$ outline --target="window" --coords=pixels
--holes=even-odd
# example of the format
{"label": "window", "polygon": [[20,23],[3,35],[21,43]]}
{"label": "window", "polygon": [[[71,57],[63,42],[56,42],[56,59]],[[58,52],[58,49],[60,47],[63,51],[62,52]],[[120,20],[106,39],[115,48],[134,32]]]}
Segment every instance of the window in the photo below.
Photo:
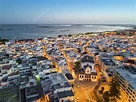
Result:
{"label": "window", "polygon": [[129,85],[128,89],[132,92],[132,88],[131,90],[132,86]]}
{"label": "window", "polygon": [[135,94],[135,92],[132,93]]}
{"label": "window", "polygon": [[133,98],[136,98],[134,97],[136,96],[132,95]]}

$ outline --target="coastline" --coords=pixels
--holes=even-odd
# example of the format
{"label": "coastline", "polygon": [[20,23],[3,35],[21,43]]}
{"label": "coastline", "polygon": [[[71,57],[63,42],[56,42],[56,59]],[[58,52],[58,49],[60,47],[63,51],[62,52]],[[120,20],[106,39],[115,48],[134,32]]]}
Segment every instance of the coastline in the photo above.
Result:
{"label": "coastline", "polygon": [[[58,37],[58,35],[73,35],[80,34],[84,34],[92,32],[97,34],[98,33],[106,32],[117,31],[131,30],[135,29],[131,26],[123,25],[124,26],[116,25],[96,24],[95,25],[91,24],[86,24],[78,25],[74,24],[74,25],[72,24],[66,25],[62,24],[64,25],[59,24],[61,25],[57,26],[59,25],[48,25],[48,27],[49,29],[49,26],[53,27],[54,26],[58,27],[73,27],[74,29],[74,26],[78,27],[82,27],[83,26],[86,30],[87,28],[87,30],[83,32],[84,31],[80,31],[80,28],[75,29],[79,31],[73,31],[73,32],[68,30],[67,28],[63,28],[63,30],[60,28],[60,32],[56,32],[55,30],[50,29],[49,34],[48,32],[44,33],[45,34],[34,32],[36,33],[30,33],[14,34],[9,34],[13,36],[13,39],[12,37],[8,38],[9,37],[4,37],[1,35],[1,31],[0,33],[0,37],[5,38],[3,39],[8,39],[10,41],[25,39],[35,39],[39,38],[54,37]],[[44,28],[43,26],[45,26],[46,28],[47,25],[42,25],[42,27],[41,29],[45,29]],[[93,27],[95,27],[98,29],[93,29]],[[41,26],[41,25],[35,25],[37,26]],[[114,30],[111,30],[109,28],[111,28]],[[114,26],[115,27],[114,29],[112,27]],[[23,25],[24,27],[26,26],[24,25]],[[33,26],[34,26],[34,25],[30,25]],[[108,29],[109,29],[110,30],[106,30]],[[76,32],[78,33],[73,33]],[[15,28],[14,30],[16,30]],[[90,28],[90,32],[89,30]],[[30,36],[31,34],[31,38]]]}
{"label": "coastline", "polygon": [[89,32],[83,33],[73,34],[59,35],[56,37],[41,37],[35,38],[21,39],[10,41],[9,39],[9,42],[21,42],[19,41],[23,42],[22,41],[28,42],[29,41],[33,42],[37,39],[38,40],[42,40],[47,39],[54,38],[57,39],[55,38],[66,37],[76,36],[85,35],[94,35],[106,33],[110,33],[111,35],[111,32],[116,32],[117,35],[117,32],[121,32],[122,34],[122,31],[124,35],[124,31],[126,33],[128,31],[135,31],[136,33],[136,30],[130,29],[125,30],[127,29],[123,29],[121,30],[108,31],[96,32]]}

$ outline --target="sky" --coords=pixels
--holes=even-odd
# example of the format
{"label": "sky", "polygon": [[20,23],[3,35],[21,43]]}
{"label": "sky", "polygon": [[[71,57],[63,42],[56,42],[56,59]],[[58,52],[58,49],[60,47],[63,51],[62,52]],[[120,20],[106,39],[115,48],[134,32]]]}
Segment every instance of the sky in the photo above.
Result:
{"label": "sky", "polygon": [[136,24],[136,0],[0,0],[0,24]]}

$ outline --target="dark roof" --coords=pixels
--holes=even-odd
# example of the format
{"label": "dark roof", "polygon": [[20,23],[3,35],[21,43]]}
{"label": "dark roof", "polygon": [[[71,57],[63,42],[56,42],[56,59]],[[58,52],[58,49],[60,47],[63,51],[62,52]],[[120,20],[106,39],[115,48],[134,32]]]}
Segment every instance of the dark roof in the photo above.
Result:
{"label": "dark roof", "polygon": [[54,88],[57,89],[66,87],[70,87],[69,83],[67,82],[66,82],[63,84],[58,83],[54,85]]}
{"label": "dark roof", "polygon": [[91,70],[92,68],[92,66],[91,66],[88,64],[84,66],[84,68],[85,70],[88,66]]}
{"label": "dark roof", "polygon": [[53,86],[55,87],[53,88],[58,89],[63,87],[59,84],[61,83],[58,83]]}
{"label": "dark roof", "polygon": [[84,74],[85,73],[84,69],[80,68],[82,69],[79,69],[79,74]]}
{"label": "dark roof", "polygon": [[93,57],[89,56],[90,55],[86,55],[82,57],[84,58],[81,59],[81,62],[87,62],[94,63],[94,61]]}
{"label": "dark roof", "polygon": [[73,77],[70,73],[66,73],[65,75],[69,80],[72,79],[73,79]]}
{"label": "dark roof", "polygon": [[30,41],[34,42],[34,39],[22,39],[20,40],[15,40],[15,42],[22,42],[22,41],[26,42]]}
{"label": "dark roof", "polygon": [[91,76],[91,74],[85,74],[85,76]]}
{"label": "dark roof", "polygon": [[115,66],[116,66],[115,62],[114,62],[110,59],[101,59],[104,63],[105,65],[112,66],[110,65]]}
{"label": "dark roof", "polygon": [[32,57],[29,59],[35,59],[35,58],[39,61],[46,60],[48,59],[42,56],[38,56],[36,57]]}
{"label": "dark roof", "polygon": [[131,73],[134,74],[136,74],[136,68],[133,66],[126,66],[126,65],[123,67]]}
{"label": "dark roof", "polygon": [[88,48],[92,48],[99,49],[98,46],[89,45]]}
{"label": "dark roof", "polygon": [[17,75],[20,73],[18,72],[14,72],[10,74],[7,76],[12,76]]}
{"label": "dark roof", "polygon": [[58,93],[58,98],[62,98],[70,96],[74,96],[74,92],[73,94],[72,90],[67,90],[69,91],[58,92],[57,95]]}
{"label": "dark roof", "polygon": [[8,70],[12,67],[9,65],[5,65],[1,67],[3,68],[1,69],[7,69]]}
{"label": "dark roof", "polygon": [[23,62],[22,67],[29,67],[29,64],[28,63],[24,63]]}

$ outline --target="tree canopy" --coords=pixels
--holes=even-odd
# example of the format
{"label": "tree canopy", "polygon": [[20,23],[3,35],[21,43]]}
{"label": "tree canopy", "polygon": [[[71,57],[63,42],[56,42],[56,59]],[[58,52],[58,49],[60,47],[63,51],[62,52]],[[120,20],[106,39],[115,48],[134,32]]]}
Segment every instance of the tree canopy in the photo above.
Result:
{"label": "tree canopy", "polygon": [[[112,78],[112,81],[110,83],[110,90],[105,92],[104,91],[103,97],[105,101],[106,102],[108,102],[112,100],[112,102],[116,102],[117,100],[115,99],[120,99],[119,95],[120,97],[120,86],[119,82],[117,78]],[[102,89],[102,88],[101,87],[101,89]]]}
{"label": "tree canopy", "polygon": [[0,36],[0,42],[3,43],[10,41],[7,39],[2,39]]}
{"label": "tree canopy", "polygon": [[23,63],[22,62],[22,59],[20,58],[19,58],[15,61],[19,64]]}
{"label": "tree canopy", "polygon": [[112,80],[110,84],[110,92],[111,96],[118,98],[119,98],[120,94],[120,86],[119,82],[117,78],[115,79],[116,78],[112,78]]}
{"label": "tree canopy", "polygon": [[81,62],[77,61],[76,61],[74,65],[76,69],[77,68],[80,68],[81,66]]}
{"label": "tree canopy", "polygon": [[81,62],[77,61],[74,63],[74,71],[77,72],[78,72],[81,66]]}
{"label": "tree canopy", "polygon": [[103,97],[105,102],[109,102],[109,99],[110,95],[109,91],[105,91],[107,92],[104,92]]}

